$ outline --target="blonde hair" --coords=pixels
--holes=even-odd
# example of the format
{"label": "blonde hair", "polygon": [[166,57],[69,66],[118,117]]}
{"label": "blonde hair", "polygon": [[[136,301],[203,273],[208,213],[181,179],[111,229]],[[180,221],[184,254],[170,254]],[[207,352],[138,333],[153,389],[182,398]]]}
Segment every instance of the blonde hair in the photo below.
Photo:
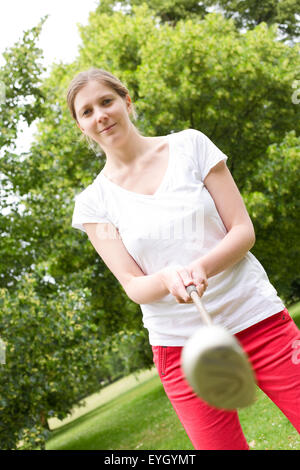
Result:
{"label": "blonde hair", "polygon": [[[78,123],[78,121],[75,109],[74,103],[77,93],[92,80],[96,81],[109,87],[119,95],[124,100],[129,93],[129,92],[126,86],[115,76],[109,72],[105,70],[96,68],[90,68],[89,70],[85,71],[79,73],[74,77],[69,85],[67,92],[67,101],[68,107],[72,116],[74,120]],[[94,147],[92,146],[96,144],[87,136],[81,136],[86,139],[89,145],[95,151]],[[131,104],[132,114],[133,119],[136,120],[137,118],[137,114],[133,104]]]}

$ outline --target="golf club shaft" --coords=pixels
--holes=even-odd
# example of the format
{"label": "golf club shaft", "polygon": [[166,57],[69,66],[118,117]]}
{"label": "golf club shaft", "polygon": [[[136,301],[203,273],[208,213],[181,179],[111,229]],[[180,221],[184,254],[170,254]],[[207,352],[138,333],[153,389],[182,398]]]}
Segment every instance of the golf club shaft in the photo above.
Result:
{"label": "golf club shaft", "polygon": [[186,287],[187,292],[190,296],[198,309],[199,312],[203,321],[204,321],[206,325],[212,325],[212,320],[211,318],[205,309],[195,286],[191,285]]}

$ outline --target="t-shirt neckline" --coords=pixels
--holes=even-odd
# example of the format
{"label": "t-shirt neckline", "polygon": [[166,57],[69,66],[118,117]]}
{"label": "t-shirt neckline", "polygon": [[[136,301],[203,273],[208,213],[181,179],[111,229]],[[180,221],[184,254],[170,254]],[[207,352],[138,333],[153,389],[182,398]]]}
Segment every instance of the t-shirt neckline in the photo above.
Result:
{"label": "t-shirt neckline", "polygon": [[166,181],[167,181],[170,170],[171,164],[173,159],[172,152],[171,144],[171,140],[170,136],[173,134],[168,134],[165,136],[168,143],[169,149],[169,155],[167,168],[160,184],[154,194],[143,194],[128,190],[113,182],[108,178],[104,175],[103,170],[99,173],[99,177],[100,176],[111,185],[121,191],[134,196],[144,198],[155,198],[161,191],[165,185]]}

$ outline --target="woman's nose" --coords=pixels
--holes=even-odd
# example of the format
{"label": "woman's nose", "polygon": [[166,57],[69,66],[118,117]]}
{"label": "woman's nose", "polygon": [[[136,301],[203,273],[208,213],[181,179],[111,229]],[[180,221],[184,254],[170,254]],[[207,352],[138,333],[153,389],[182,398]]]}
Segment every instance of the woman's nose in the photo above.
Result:
{"label": "woman's nose", "polygon": [[96,108],[95,113],[95,117],[97,121],[97,122],[102,121],[102,120],[107,118],[107,114],[106,110],[100,107],[98,108]]}

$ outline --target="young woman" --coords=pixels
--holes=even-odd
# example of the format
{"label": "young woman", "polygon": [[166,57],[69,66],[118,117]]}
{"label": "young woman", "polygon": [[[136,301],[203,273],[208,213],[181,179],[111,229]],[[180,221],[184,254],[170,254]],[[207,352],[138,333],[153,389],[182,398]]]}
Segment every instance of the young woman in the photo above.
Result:
{"label": "young woman", "polygon": [[85,137],[99,145],[106,155],[106,163],[94,181],[76,197],[72,226],[86,232],[95,249],[122,286],[130,299],[141,306],[144,325],[148,330],[155,363],[165,390],[195,449],[249,449],[240,424],[237,411],[226,411],[214,408],[198,398],[184,379],[180,364],[181,351],[187,339],[201,324],[198,310],[186,293],[185,287],[194,284],[215,324],[221,324],[237,337],[248,355],[256,375],[258,385],[284,413],[296,429],[300,432],[300,365],[294,352],[300,343],[300,332],[271,284],[263,267],[250,251],[255,242],[254,229],[238,189],[226,165],[227,156],[219,150],[207,136],[195,129],[188,129],[158,137],[146,137],[141,134],[131,120],[134,109],[128,90],[115,76],[101,69],[91,69],[75,76],[68,89],[67,100],[71,114]]}

